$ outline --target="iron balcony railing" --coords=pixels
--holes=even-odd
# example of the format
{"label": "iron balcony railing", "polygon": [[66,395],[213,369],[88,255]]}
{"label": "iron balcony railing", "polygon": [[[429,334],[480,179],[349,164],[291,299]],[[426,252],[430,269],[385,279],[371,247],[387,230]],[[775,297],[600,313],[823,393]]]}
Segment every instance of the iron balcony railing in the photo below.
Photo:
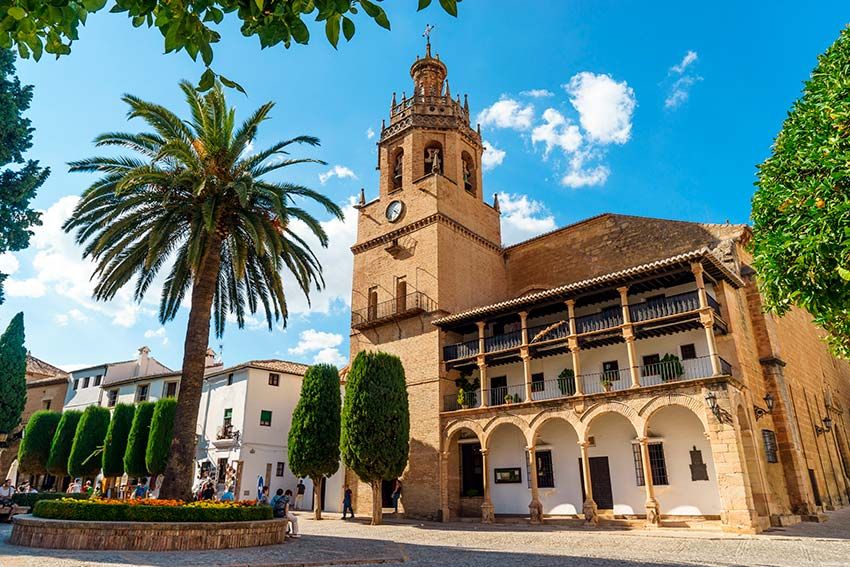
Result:
{"label": "iron balcony railing", "polygon": [[485,352],[494,352],[519,347],[522,343],[522,331],[515,331],[513,332],[492,336],[485,338]]}
{"label": "iron balcony railing", "polygon": [[352,311],[352,326],[356,327],[414,313],[435,311],[437,303],[420,291],[414,291],[404,295],[371,305],[365,308]]}
{"label": "iron balcony railing", "polygon": [[533,401],[539,401],[571,396],[576,393],[576,382],[575,377],[566,377],[562,378],[532,382],[531,387],[531,397]]}
{"label": "iron balcony railing", "polygon": [[479,390],[474,390],[470,391],[464,391],[463,395],[454,394],[448,395],[444,397],[444,411],[454,411],[462,409],[466,409],[479,407],[480,403],[479,396]]}
{"label": "iron balcony railing", "polygon": [[611,310],[604,310],[598,313],[582,316],[576,318],[576,330],[578,334],[595,332],[620,326],[623,322],[621,309],[620,311],[619,307],[616,313]]}
{"label": "iron balcony railing", "polygon": [[216,436],[217,440],[234,439],[238,437],[239,431],[234,428],[232,424],[226,424],[218,427]]}
{"label": "iron balcony railing", "polygon": [[601,372],[584,374],[581,375],[584,394],[589,395],[606,392],[624,390],[631,387],[631,376],[630,369],[624,368],[625,369],[610,370]]}
{"label": "iron balcony railing", "polygon": [[479,339],[474,339],[465,342],[443,346],[443,357],[444,361],[450,361],[477,356],[479,353]]}
{"label": "iron balcony railing", "polygon": [[525,402],[525,387],[523,383],[519,385],[511,385],[492,388],[484,390],[484,394],[487,398],[488,405],[495,406]]}

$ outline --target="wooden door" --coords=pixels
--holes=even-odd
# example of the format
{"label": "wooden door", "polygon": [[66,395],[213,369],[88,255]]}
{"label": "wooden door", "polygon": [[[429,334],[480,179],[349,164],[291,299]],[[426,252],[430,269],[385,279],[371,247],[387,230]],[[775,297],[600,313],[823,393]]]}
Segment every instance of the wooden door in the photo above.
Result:
{"label": "wooden door", "polygon": [[[592,492],[593,498],[599,510],[613,509],[613,498],[609,465],[607,456],[589,458]],[[581,457],[579,460],[579,476],[581,480],[582,490],[582,500],[586,498]]]}

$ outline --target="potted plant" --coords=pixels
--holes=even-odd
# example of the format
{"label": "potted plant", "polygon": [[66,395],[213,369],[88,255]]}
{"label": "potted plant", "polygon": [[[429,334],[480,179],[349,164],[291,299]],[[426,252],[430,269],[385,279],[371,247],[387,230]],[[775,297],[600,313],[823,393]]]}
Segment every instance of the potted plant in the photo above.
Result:
{"label": "potted plant", "polygon": [[681,377],[684,373],[684,369],[682,363],[677,355],[668,353],[661,358],[660,371],[662,382],[665,382],[675,380]]}
{"label": "potted plant", "polygon": [[612,382],[607,374],[603,374],[601,378],[600,377],[600,382],[605,393],[606,392],[610,392],[612,388]]}
{"label": "potted plant", "polygon": [[562,395],[572,395],[576,392],[575,385],[575,375],[573,369],[568,368],[564,368],[558,376],[557,384]]}
{"label": "potted plant", "polygon": [[506,394],[504,397],[504,403],[506,404],[510,404],[514,402],[514,397],[510,394]]}
{"label": "potted plant", "polygon": [[466,398],[465,391],[463,388],[459,388],[457,392],[457,402],[459,406],[463,409],[468,409],[468,406]]}

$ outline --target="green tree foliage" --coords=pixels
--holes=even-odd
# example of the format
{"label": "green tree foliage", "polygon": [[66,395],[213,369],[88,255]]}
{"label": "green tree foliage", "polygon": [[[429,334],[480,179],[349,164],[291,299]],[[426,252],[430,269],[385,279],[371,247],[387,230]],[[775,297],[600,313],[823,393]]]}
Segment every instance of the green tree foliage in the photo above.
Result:
{"label": "green tree foliage", "polygon": [[118,404],[113,408],[112,417],[105,437],[102,458],[102,469],[105,477],[114,477],[124,475],[124,458],[135,413],[134,406],[127,404]]}
{"label": "green tree foliage", "polygon": [[[45,51],[57,57],[70,53],[72,42],[78,39],[78,29],[90,14],[109,8],[110,12],[125,13],[134,27],[156,27],[163,37],[165,52],[184,51],[195,61],[199,55],[207,67],[213,62],[213,45],[220,41],[219,27],[227,14],[235,14],[241,23],[241,33],[247,37],[257,36],[262,48],[283,44],[288,49],[293,42],[306,45],[310,39],[309,20],[314,19],[323,29],[328,41],[336,48],[341,33],[349,42],[355,34],[354,18],[361,12],[385,29],[390,30],[388,16],[377,0],[186,0],[179,2],[168,0],[65,0],[61,2],[48,2],[0,0],[0,48],[16,47],[21,57],[39,59]],[[456,17],[458,0],[440,0],[443,10]],[[202,79],[212,85],[215,76],[209,69]],[[419,0],[419,11],[431,4],[431,0]]]}
{"label": "green tree foliage", "polygon": [[21,414],[26,404],[26,361],[27,353],[24,343],[25,339],[23,313],[18,313],[12,319],[6,330],[0,337],[0,433],[10,433],[21,424]]}
{"label": "green tree foliage", "polygon": [[36,475],[48,473],[47,466],[52,441],[61,417],[61,413],[41,410],[32,414],[26,426],[23,437],[19,445],[18,456],[20,471],[24,473]]}
{"label": "green tree foliage", "polygon": [[346,465],[354,471],[360,479],[371,484],[373,495],[373,524],[380,524],[382,520],[381,497],[381,481],[394,479],[400,476],[407,464],[409,449],[409,411],[404,369],[400,359],[396,356],[381,352],[363,352],[356,356],[349,370],[345,391],[345,401],[342,412],[341,447],[342,458]]}
{"label": "green tree foliage", "polygon": [[67,410],[63,412],[52,441],[47,465],[47,469],[49,473],[58,477],[63,477],[68,475],[68,462],[78,423],[83,413],[76,410]]}
{"label": "green tree foliage", "polygon": [[321,519],[321,487],[324,477],[332,475],[338,470],[340,450],[340,412],[341,400],[338,369],[331,364],[318,364],[308,368],[303,380],[299,401],[293,413],[288,439],[288,453],[290,468],[296,475],[302,477],[307,476],[312,479],[314,488],[314,511],[316,519]]}
{"label": "green tree foliage", "polygon": [[103,175],[85,193],[64,228],[77,231],[77,242],[86,244],[84,255],[96,262],[94,298],[108,301],[134,278],[135,298],[139,302],[165,265],[167,273],[160,303],[159,320],[170,321],[180,310],[187,293],[191,295],[171,458],[164,482],[163,498],[188,499],[191,495],[198,409],[212,318],[217,336],[223,334],[227,315],[232,313],[241,328],[247,313],[263,312],[270,330],[278,319],[286,323],[287,313],[282,272],[288,270],[304,294],[324,286],[319,261],[303,237],[309,232],[324,247],[329,242],[322,224],[300,204],[318,204],[334,217],[342,218],[342,210],[328,198],[302,185],[266,179],[266,175],[294,165],[319,160],[287,157],[294,144],[318,145],[318,139],[306,135],[282,141],[260,151],[245,152],[274,105],[265,103],[238,127],[235,122],[235,110],[228,106],[220,83],[207,95],[199,95],[189,83],[180,84],[190,111],[186,121],[163,107],[128,95],[123,98],[130,107],[130,116],[144,119],[152,132],[103,134],[97,138],[97,145],[130,148],[140,155],[131,157],[97,157],[72,163],[71,170]]}
{"label": "green tree foliage", "polygon": [[108,409],[100,406],[89,406],[85,408],[78,424],[68,461],[68,472],[71,476],[78,477],[96,476],[101,467],[101,454],[110,421],[110,413]]}
{"label": "green tree foliage", "polygon": [[178,401],[170,397],[158,400],[155,404],[150,429],[150,433],[146,449],[145,460],[147,471],[153,475],[161,474],[165,471],[172,439],[174,419]]}
{"label": "green tree foliage", "polygon": [[753,260],[765,306],[769,310],[781,316],[794,306],[806,309],[828,334],[834,353],[850,358],[850,205],[850,65],[850,29],[845,28],[835,43],[822,55],[804,88],[802,97],[795,102],[774,143],[772,156],[759,166],[757,190],[753,199]]}
{"label": "green tree foliage", "polygon": [[124,456],[124,469],[127,475],[138,477],[147,476],[145,458],[154,406],[154,402],[141,402],[136,406]]}
{"label": "green tree foliage", "polygon": [[[31,146],[32,131],[29,120],[22,115],[29,108],[32,98],[32,86],[22,86],[14,73],[14,53],[0,47],[0,253],[25,249],[28,245],[32,226],[41,224],[39,213],[28,206],[49,174],[49,169],[39,167],[38,161],[25,161],[23,155]],[[5,276],[0,273],[0,305],[3,301],[2,283]],[[7,8],[7,3],[0,0],[0,14]],[[13,168],[5,168],[10,164],[24,164]],[[0,15],[0,29],[6,24]],[[5,33],[0,31],[1,38]]]}

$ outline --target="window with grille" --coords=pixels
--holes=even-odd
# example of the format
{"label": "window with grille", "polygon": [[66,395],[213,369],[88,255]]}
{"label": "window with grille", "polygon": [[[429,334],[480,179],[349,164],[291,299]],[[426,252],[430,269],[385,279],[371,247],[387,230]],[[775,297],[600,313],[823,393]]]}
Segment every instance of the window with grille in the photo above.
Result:
{"label": "window with grille", "polygon": [[148,383],[137,387],[136,396],[136,402],[142,402],[148,400],[149,387]]}
{"label": "window with grille", "polygon": [[285,467],[285,463],[283,462],[277,462],[276,467],[276,476],[279,477],[283,477],[284,475]]}
{"label": "window with grille", "polygon": [[[554,475],[551,451],[547,450],[544,451],[535,451],[537,468],[537,474],[538,488],[552,488],[555,486],[554,481]],[[526,471],[527,483],[530,488],[530,466],[529,453],[526,451]]]}
{"label": "window with grille", "polygon": [[680,346],[681,359],[684,360],[695,359],[696,355],[695,344],[685,344]]}
{"label": "window with grille", "polygon": [[113,407],[116,405],[119,391],[116,389],[111,389],[107,394],[107,403],[108,407]]}
{"label": "window with grille", "polygon": [[766,458],[768,463],[779,463],[778,454],[778,450],[776,436],[774,431],[764,429],[762,433]]}
{"label": "window with grille", "polygon": [[276,373],[270,373],[268,382],[270,386],[279,386],[280,382],[280,375]]}
{"label": "window with grille", "polygon": [[272,411],[268,410],[261,410],[260,419],[260,426],[270,426],[272,418]]}
{"label": "window with grille", "polygon": [[[653,485],[669,485],[666,467],[666,463],[662,443],[658,442],[656,443],[650,443],[648,446],[650,465],[652,475]],[[637,486],[645,486],[645,481],[643,470],[641,452],[641,447],[639,443],[633,443],[633,453]]]}
{"label": "window with grille", "polygon": [[649,355],[642,356],[643,369],[642,373],[644,376],[654,376],[660,374],[661,359],[659,354],[653,354]]}

